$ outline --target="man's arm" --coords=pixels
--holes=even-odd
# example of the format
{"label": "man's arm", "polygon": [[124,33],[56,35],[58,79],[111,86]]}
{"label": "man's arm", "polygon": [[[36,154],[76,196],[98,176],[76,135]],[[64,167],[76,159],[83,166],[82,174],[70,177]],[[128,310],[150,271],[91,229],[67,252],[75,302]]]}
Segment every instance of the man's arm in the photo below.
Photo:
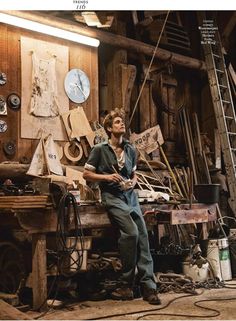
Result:
{"label": "man's arm", "polygon": [[99,174],[84,168],[83,177],[86,181],[95,182],[102,182],[100,181],[113,182],[120,183],[123,179],[120,175],[116,173],[112,174]]}

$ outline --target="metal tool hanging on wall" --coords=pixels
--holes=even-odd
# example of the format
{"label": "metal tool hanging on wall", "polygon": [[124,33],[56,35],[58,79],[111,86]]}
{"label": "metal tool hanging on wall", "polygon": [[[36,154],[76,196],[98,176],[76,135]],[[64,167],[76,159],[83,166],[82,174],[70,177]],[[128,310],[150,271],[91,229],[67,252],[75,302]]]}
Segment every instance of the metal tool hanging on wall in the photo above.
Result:
{"label": "metal tool hanging on wall", "polygon": [[1,86],[6,84],[7,80],[7,77],[5,73],[0,71],[0,84]]}
{"label": "metal tool hanging on wall", "polygon": [[0,96],[0,115],[7,115],[7,107],[5,99],[1,94]]}
{"label": "metal tool hanging on wall", "polygon": [[6,122],[2,120],[0,120],[0,133],[2,133],[6,132],[6,131],[8,127]]}

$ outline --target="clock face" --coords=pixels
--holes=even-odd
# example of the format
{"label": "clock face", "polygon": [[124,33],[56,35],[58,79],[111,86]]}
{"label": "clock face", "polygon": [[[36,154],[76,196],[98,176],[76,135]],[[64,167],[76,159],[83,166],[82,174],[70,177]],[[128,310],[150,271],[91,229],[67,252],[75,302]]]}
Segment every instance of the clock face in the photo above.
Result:
{"label": "clock face", "polygon": [[88,97],[90,93],[90,83],[86,73],[79,69],[71,69],[67,74],[65,78],[64,85],[66,93],[71,101],[75,102],[76,103],[82,103],[87,100]]}

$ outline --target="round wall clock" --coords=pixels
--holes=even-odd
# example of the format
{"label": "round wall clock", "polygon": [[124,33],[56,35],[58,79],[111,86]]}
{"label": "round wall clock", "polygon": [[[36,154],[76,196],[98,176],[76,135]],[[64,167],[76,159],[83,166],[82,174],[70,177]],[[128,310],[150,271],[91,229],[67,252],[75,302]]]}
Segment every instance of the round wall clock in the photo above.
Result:
{"label": "round wall clock", "polygon": [[71,101],[75,102],[76,103],[82,103],[87,100],[88,97],[90,93],[90,82],[86,73],[79,69],[71,69],[67,74],[65,78],[64,85],[66,93]]}

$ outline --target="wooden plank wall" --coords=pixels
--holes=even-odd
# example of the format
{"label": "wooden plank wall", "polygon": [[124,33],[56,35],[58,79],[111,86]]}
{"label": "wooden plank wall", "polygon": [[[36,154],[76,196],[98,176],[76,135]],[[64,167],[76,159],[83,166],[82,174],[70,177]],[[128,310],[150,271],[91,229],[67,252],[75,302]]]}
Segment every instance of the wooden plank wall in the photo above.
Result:
{"label": "wooden plank wall", "polygon": [[[91,88],[91,92],[89,98],[82,105],[89,120],[93,121],[98,119],[99,108],[98,93],[98,59],[97,48],[91,47],[52,37],[14,27],[8,26],[4,24],[0,24],[0,44],[1,48],[0,53],[0,71],[6,73],[7,77],[7,84],[0,87],[0,94],[6,99],[9,94],[15,93],[21,96],[21,68],[20,45],[20,37],[23,36],[45,41],[52,43],[64,45],[69,47],[69,69],[75,68],[79,68],[86,72],[90,80]],[[37,141],[29,139],[20,139],[20,111],[15,111],[7,107],[8,116],[0,115],[0,120],[5,120],[8,125],[8,130],[4,133],[0,133],[0,162],[7,161],[19,161],[30,160],[34,152]],[[15,142],[17,147],[15,155],[12,157],[7,157],[3,151],[3,144],[10,140]],[[77,105],[71,102],[70,102],[70,109]]]}

